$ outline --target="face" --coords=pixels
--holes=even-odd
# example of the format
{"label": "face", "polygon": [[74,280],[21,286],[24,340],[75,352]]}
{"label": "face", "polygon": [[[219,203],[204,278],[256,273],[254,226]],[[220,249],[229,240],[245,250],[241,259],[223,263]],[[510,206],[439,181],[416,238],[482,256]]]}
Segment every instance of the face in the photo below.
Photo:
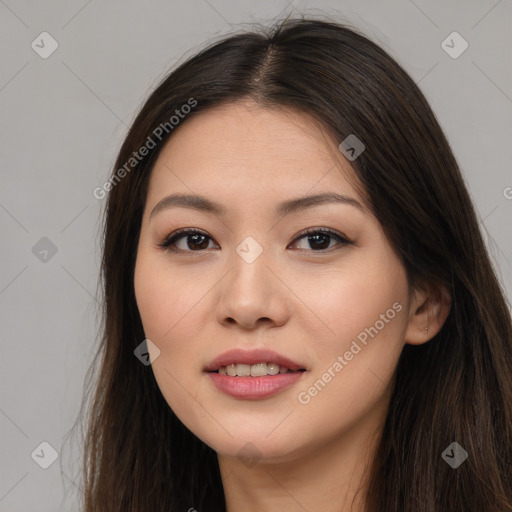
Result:
{"label": "face", "polygon": [[[248,455],[270,461],[289,461],[347,438],[351,432],[375,429],[381,424],[389,400],[392,378],[408,327],[409,291],[405,270],[377,222],[353,187],[354,175],[349,163],[321,128],[303,114],[267,109],[242,101],[198,114],[181,125],[164,147],[152,171],[142,223],[135,270],[135,294],[146,337],[154,344],[152,369],[165,400],[179,418],[192,432],[223,456]],[[177,195],[199,196],[203,199],[176,199]]]}

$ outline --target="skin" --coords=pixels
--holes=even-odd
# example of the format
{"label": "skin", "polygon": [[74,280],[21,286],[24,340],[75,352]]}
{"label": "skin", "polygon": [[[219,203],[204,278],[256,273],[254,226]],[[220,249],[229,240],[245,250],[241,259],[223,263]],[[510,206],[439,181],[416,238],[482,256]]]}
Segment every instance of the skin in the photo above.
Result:
{"label": "skin", "polygon": [[[377,219],[367,211],[345,204],[322,204],[283,216],[275,215],[276,204],[288,199],[332,191],[352,197],[365,206],[353,185],[355,176],[349,163],[319,125],[302,113],[264,108],[246,100],[203,112],[183,122],[164,147],[152,171],[143,217],[135,270],[135,292],[145,334],[161,351],[151,364],[161,392],[181,421],[218,454],[228,511],[361,511],[366,469],[382,428],[392,389],[394,371],[403,345],[425,343],[439,331],[449,312],[449,298],[445,290],[410,291],[403,266],[385,236]],[[267,399],[242,401],[219,392],[202,369],[218,355],[232,348],[270,348],[302,364],[306,369],[299,382]],[[349,348],[360,333],[371,326],[397,302],[403,308],[356,354],[306,405],[298,400]],[[223,205],[228,213],[221,215],[175,206],[149,216],[156,204],[170,193],[199,194]],[[168,235],[180,228],[196,228],[206,233],[207,239],[182,238],[175,243],[181,254],[158,247]],[[333,237],[310,243],[300,232],[309,228],[332,228],[352,242],[344,245]],[[249,265],[235,250],[247,236],[252,236],[264,251]]]}

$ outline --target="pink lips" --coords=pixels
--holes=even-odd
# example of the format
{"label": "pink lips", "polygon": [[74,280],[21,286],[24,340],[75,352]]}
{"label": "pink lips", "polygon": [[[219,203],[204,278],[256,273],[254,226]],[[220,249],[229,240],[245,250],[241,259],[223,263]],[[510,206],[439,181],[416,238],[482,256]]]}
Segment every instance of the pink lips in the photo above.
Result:
{"label": "pink lips", "polygon": [[[250,351],[235,349],[224,353],[213,360],[205,369],[216,388],[226,394],[239,399],[253,400],[267,398],[290,386],[302,377],[304,372],[296,371],[305,367],[273,351],[261,349]],[[223,375],[215,372],[222,366],[233,364],[256,364],[261,362],[274,363],[287,368],[292,372],[274,375],[268,375],[261,377],[244,377]]]}

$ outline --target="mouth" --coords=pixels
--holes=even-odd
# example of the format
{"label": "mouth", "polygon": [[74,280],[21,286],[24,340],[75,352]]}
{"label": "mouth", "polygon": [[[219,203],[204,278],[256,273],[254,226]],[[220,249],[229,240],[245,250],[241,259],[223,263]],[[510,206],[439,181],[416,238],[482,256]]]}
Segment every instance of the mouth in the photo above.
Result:
{"label": "mouth", "polygon": [[220,355],[208,364],[203,370],[207,372],[215,372],[223,375],[245,377],[258,377],[270,375],[277,375],[283,373],[302,371],[307,371],[306,366],[290,359],[272,350],[266,349],[254,349],[249,351],[240,349],[234,349],[226,352]]}
{"label": "mouth", "polygon": [[239,349],[229,351],[221,355],[211,362],[204,370],[208,375],[216,388],[223,393],[242,400],[255,400],[268,398],[291,386],[301,378],[304,373],[308,371],[305,365],[298,363],[271,350],[261,350],[244,351]]}
{"label": "mouth", "polygon": [[256,377],[273,376],[281,374],[302,372],[306,371],[305,368],[301,368],[294,370],[276,363],[270,362],[263,362],[254,364],[234,363],[221,366],[217,369],[210,372],[233,377]]}

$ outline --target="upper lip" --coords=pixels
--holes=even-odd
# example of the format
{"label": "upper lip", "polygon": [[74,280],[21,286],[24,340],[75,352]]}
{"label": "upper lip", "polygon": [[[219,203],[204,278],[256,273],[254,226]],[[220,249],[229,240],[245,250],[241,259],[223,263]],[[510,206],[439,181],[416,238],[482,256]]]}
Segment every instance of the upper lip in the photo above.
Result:
{"label": "upper lip", "polygon": [[218,356],[205,367],[205,371],[216,371],[222,366],[226,366],[230,364],[243,364],[274,363],[292,370],[306,369],[304,366],[294,361],[271,350],[267,349],[244,350],[240,349],[232,349]]}

